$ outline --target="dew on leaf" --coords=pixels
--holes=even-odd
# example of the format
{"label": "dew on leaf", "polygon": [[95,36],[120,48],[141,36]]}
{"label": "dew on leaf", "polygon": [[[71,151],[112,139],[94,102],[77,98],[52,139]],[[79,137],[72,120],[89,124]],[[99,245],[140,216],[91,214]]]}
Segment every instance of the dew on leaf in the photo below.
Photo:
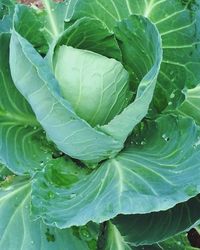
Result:
{"label": "dew on leaf", "polygon": [[197,189],[195,185],[191,185],[187,187],[186,187],[184,191],[185,191],[185,193],[189,196],[195,196],[197,193]]}
{"label": "dew on leaf", "polygon": [[44,166],[44,162],[42,161],[40,161],[40,166]]}
{"label": "dew on leaf", "polygon": [[170,138],[165,134],[163,134],[162,137],[164,140],[168,142]]}
{"label": "dew on leaf", "polygon": [[200,144],[200,138],[198,138],[198,140],[194,145],[193,143],[193,148],[196,149]]}
{"label": "dew on leaf", "polygon": [[55,197],[55,194],[51,191],[48,192],[48,196],[51,200],[52,199]]}
{"label": "dew on leaf", "polygon": [[72,199],[76,197],[77,195],[75,193],[71,193],[73,194],[70,194],[70,199]]}
{"label": "dew on leaf", "polygon": [[84,227],[80,227],[79,232],[79,234],[82,239],[87,241],[92,239],[91,235],[89,231],[86,226],[82,226]]}
{"label": "dew on leaf", "polygon": [[171,100],[172,99],[176,96],[175,95],[173,92],[170,96]]}

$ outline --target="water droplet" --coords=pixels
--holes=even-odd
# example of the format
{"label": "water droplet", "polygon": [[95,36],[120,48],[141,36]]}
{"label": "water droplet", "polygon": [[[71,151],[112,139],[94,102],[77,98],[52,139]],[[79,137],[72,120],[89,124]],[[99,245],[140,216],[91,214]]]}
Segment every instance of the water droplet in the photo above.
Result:
{"label": "water droplet", "polygon": [[72,199],[76,197],[77,195],[75,193],[71,193],[73,194],[70,194],[70,199]]}
{"label": "water droplet", "polygon": [[79,232],[80,235],[82,239],[87,241],[90,240],[91,240],[91,235],[86,226],[82,226],[84,227],[80,227]]}
{"label": "water droplet", "polygon": [[44,162],[42,160],[40,163],[40,166],[44,166]]}
{"label": "water droplet", "polygon": [[171,104],[172,106],[172,102],[168,102],[169,107]]}
{"label": "water droplet", "polygon": [[173,92],[170,96],[171,100],[172,99],[176,96],[175,95]]}
{"label": "water droplet", "polygon": [[34,126],[33,129],[36,130],[37,128],[37,126]]}
{"label": "water droplet", "polygon": [[165,134],[163,134],[162,137],[165,141],[169,141],[170,138]]}
{"label": "water droplet", "polygon": [[173,82],[177,79],[175,78],[174,78],[170,81]]}
{"label": "water droplet", "polygon": [[197,190],[196,185],[191,185],[187,187],[186,187],[184,191],[185,191],[185,193],[189,196],[195,196],[197,194]]}
{"label": "water droplet", "polygon": [[55,196],[53,192],[49,191],[48,193],[48,197],[51,199],[53,199]]}
{"label": "water droplet", "polygon": [[141,145],[145,145],[146,143],[147,142],[143,141],[142,140]]}
{"label": "water droplet", "polygon": [[193,149],[194,147],[196,149],[200,144],[200,138],[198,136],[198,141],[193,145]]}
{"label": "water droplet", "polygon": [[85,231],[81,233],[85,236],[83,237],[89,238],[90,236],[89,232],[85,230],[83,230]]}

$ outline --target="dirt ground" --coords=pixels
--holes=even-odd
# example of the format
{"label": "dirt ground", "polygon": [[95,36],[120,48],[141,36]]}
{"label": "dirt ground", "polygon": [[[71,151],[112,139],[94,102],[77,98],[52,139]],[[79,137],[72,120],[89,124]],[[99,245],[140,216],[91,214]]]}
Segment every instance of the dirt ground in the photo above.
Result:
{"label": "dirt ground", "polygon": [[[41,0],[18,0],[18,2],[25,4],[31,5],[32,4],[36,5],[36,6],[41,8],[42,6]],[[53,0],[57,2],[62,2],[62,0]]]}

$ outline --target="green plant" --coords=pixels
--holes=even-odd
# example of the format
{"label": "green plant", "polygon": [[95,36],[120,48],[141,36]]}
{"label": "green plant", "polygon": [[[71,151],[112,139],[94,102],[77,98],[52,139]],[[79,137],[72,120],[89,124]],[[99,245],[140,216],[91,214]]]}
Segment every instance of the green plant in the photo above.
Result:
{"label": "green plant", "polygon": [[164,0],[157,1],[151,0],[78,0],[55,3],[48,0],[43,0],[44,9],[40,9],[2,0],[0,14],[0,88],[1,92],[0,107],[0,212],[1,216],[0,229],[0,249],[6,250],[21,249],[53,249],[57,250],[70,249],[171,249],[192,249],[184,235],[189,229],[198,225],[200,217],[200,128],[200,96],[199,92],[200,72],[200,6],[198,1]]}

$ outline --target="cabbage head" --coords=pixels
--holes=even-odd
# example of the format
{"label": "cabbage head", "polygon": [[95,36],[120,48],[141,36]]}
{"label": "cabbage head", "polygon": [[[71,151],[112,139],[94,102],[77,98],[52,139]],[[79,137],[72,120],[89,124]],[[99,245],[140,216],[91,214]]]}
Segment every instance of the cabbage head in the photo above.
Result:
{"label": "cabbage head", "polygon": [[93,126],[98,125],[102,125],[107,123],[123,110],[127,103],[130,96],[129,83],[129,74],[124,68],[122,64],[114,59],[106,57],[91,51],[83,50],[70,47],[71,46],[61,45],[57,52],[57,57],[55,61],[55,76],[61,89],[62,96],[69,101],[77,114]]}

